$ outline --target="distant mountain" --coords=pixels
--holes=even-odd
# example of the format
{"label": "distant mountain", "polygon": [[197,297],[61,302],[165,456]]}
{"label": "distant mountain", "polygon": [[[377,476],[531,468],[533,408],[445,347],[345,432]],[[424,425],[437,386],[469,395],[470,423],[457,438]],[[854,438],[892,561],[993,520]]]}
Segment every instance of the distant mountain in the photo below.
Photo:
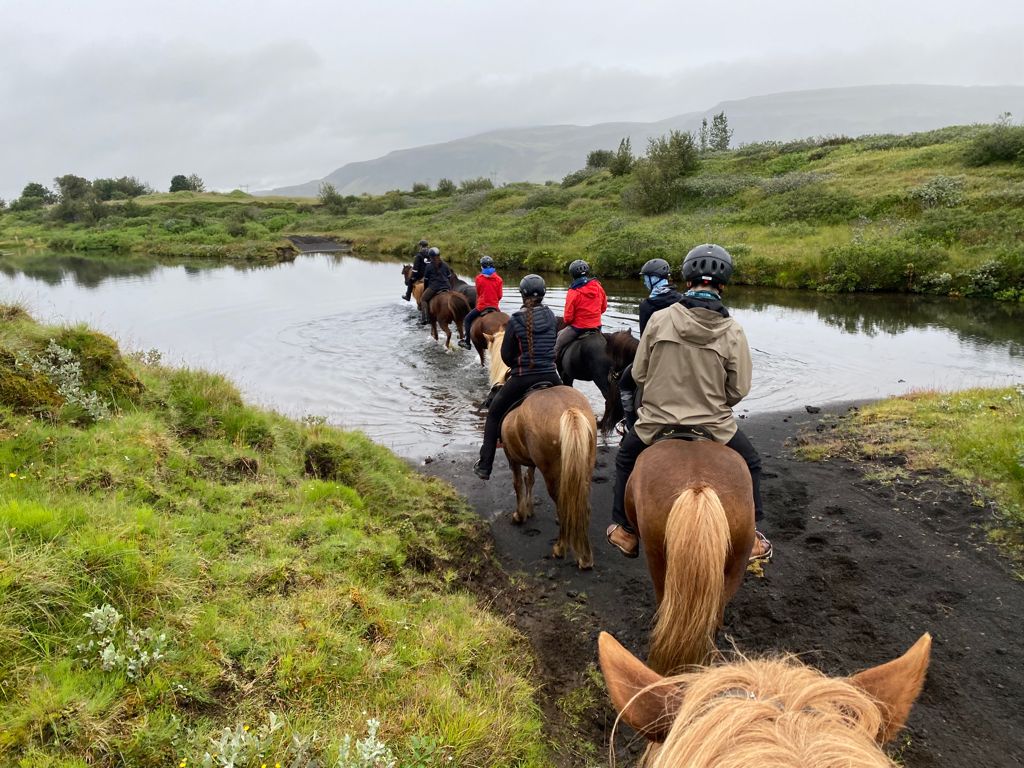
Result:
{"label": "distant mountain", "polygon": [[857,136],[870,133],[906,133],[952,125],[994,121],[1003,111],[1024,116],[1024,86],[979,86],[887,85],[788,92],[722,102],[705,111],[679,115],[653,123],[621,122],[588,126],[558,125],[493,131],[443,143],[394,151],[380,158],[346,164],[321,179],[257,194],[315,196],[322,181],[331,182],[342,194],[379,193],[393,189],[410,189],[414,182],[435,183],[444,176],[455,181],[487,175],[496,182],[557,180],[584,165],[587,153],[597,148],[615,149],[622,137],[630,136],[635,153],[642,153],[648,139],[674,129],[697,131],[702,119],[724,110],[734,132],[733,145],[766,140],[785,140],[825,135]]}

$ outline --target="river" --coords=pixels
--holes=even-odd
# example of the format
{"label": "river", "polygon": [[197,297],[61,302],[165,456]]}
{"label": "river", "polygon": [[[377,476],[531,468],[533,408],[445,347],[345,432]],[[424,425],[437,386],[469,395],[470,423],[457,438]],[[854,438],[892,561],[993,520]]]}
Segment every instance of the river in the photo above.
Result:
{"label": "river", "polygon": [[[477,444],[483,417],[479,404],[488,384],[475,352],[446,351],[416,324],[413,307],[400,299],[403,290],[399,262],[333,254],[302,255],[293,263],[255,267],[175,265],[142,258],[95,258],[56,254],[0,254],[0,301],[23,303],[36,318],[48,322],[84,322],[113,336],[128,350],[159,350],[165,363],[218,371],[233,379],[248,400],[292,416],[322,416],[335,425],[360,429],[405,457],[421,459],[444,450],[461,450]],[[725,298],[746,331],[754,357],[753,391],[737,410],[744,414],[784,410],[831,401],[874,398],[921,389],[951,389],[1024,383],[1024,307],[993,302],[882,295],[828,295],[805,292],[735,288]],[[605,330],[636,328],[636,306],[641,296],[639,281],[606,281],[610,304]],[[564,300],[566,279],[549,275],[548,303],[558,312]],[[516,309],[518,274],[506,274],[505,311]],[[599,413],[601,399],[592,384],[582,384]]]}

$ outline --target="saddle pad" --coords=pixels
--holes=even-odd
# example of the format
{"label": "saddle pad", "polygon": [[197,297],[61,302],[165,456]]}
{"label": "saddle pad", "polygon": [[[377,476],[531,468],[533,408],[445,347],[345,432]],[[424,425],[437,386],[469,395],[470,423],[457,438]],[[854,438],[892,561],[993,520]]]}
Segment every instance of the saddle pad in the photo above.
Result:
{"label": "saddle pad", "polygon": [[662,428],[655,436],[653,442],[659,442],[662,440],[673,439],[689,441],[697,441],[706,440],[714,442],[714,438],[710,431],[703,427],[699,426],[692,426],[676,425]]}
{"label": "saddle pad", "polygon": [[503,420],[513,411],[517,408],[534,392],[550,388],[556,386],[550,382],[538,382],[530,387],[519,400],[518,400],[511,405],[503,418]]}

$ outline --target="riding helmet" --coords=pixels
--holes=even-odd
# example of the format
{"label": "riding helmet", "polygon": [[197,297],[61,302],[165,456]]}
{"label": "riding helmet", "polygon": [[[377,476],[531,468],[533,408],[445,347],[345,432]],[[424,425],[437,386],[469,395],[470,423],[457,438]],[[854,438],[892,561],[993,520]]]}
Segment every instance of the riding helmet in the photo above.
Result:
{"label": "riding helmet", "polygon": [[440,248],[436,247],[431,247],[428,251],[428,255],[432,257],[436,257],[440,256]]}
{"label": "riding helmet", "polygon": [[576,259],[569,266],[569,275],[574,280],[589,275],[590,271],[590,267],[588,263],[580,259]]}
{"label": "riding helmet", "polygon": [[426,248],[428,245],[428,241],[425,239],[421,239],[417,245],[421,248]]}
{"label": "riding helmet", "polygon": [[546,290],[546,285],[542,277],[536,274],[529,274],[521,280],[519,288],[521,295],[524,299],[534,297],[544,297]]}
{"label": "riding helmet", "polygon": [[640,275],[666,279],[670,278],[671,270],[670,265],[666,260],[659,258],[655,258],[647,261],[640,270]]}
{"label": "riding helmet", "polygon": [[480,260],[480,268],[492,268],[495,266],[493,258],[489,256],[483,256]]}
{"label": "riding helmet", "polygon": [[682,266],[682,273],[684,281],[688,283],[708,282],[714,285],[723,285],[727,283],[733,272],[733,259],[726,249],[718,245],[708,243],[693,248],[684,259]]}

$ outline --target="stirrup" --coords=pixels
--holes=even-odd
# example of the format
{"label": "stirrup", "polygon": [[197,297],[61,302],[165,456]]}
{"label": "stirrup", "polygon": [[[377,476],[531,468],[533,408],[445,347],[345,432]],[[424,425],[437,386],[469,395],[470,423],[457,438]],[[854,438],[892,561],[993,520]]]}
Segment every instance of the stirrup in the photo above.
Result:
{"label": "stirrup", "polygon": [[628,429],[625,418],[623,418],[614,425],[614,431],[621,437],[625,437],[628,433]]}

